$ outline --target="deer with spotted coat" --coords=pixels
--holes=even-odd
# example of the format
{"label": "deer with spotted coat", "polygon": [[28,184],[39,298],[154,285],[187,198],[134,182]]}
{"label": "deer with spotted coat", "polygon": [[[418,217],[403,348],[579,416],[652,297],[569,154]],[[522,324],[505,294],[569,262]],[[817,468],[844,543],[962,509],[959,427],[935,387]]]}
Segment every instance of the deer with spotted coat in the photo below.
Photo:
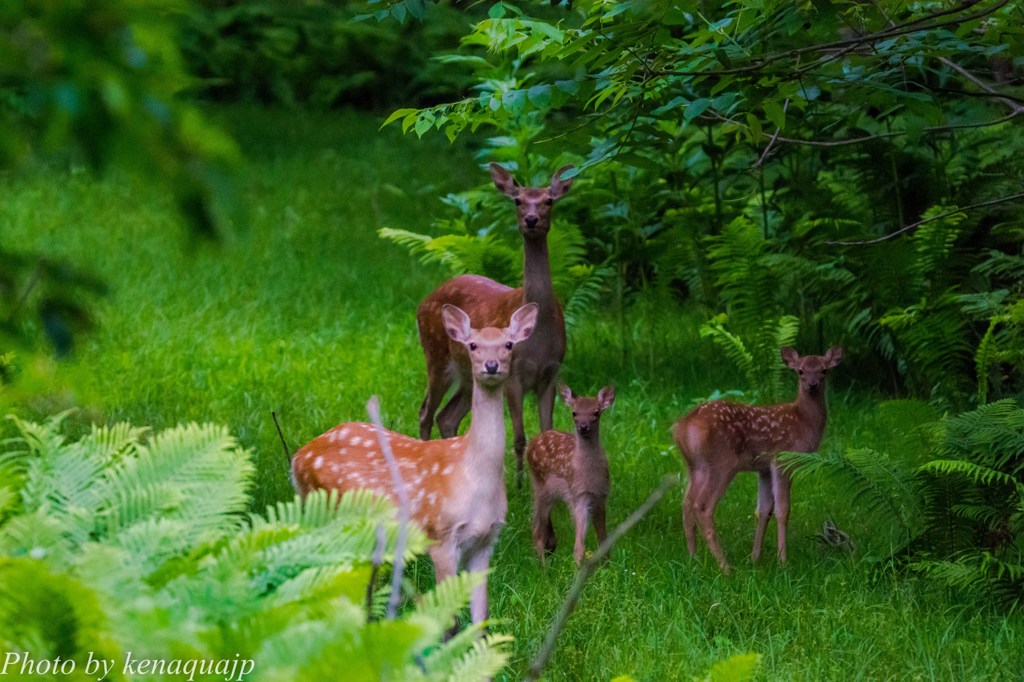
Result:
{"label": "deer with spotted coat", "polygon": [[[420,436],[424,441],[431,437],[435,416],[442,438],[453,437],[471,406],[471,376],[469,359],[461,344],[450,342],[441,323],[440,311],[444,305],[455,305],[467,312],[474,327],[504,327],[513,311],[526,303],[536,304],[538,311],[535,333],[513,351],[510,376],[505,386],[514,435],[517,475],[521,475],[526,439],[523,421],[523,400],[527,391],[536,393],[541,431],[551,429],[556,378],[566,350],[566,336],[563,312],[554,294],[551,276],[547,239],[551,224],[552,205],[571,188],[572,179],[560,179],[563,174],[574,167],[570,165],[557,170],[547,188],[524,188],[500,165],[491,163],[490,173],[496,189],[514,200],[518,226],[524,245],[524,276],[522,288],[512,288],[480,275],[467,274],[448,280],[425,298],[416,311],[419,335],[426,359],[427,389],[419,414]],[[454,382],[459,382],[455,394],[437,414],[437,408]]]}
{"label": "deer with spotted coat", "polygon": [[[504,474],[505,432],[503,386],[509,376],[513,350],[534,332],[538,313],[536,304],[526,304],[511,314],[506,328],[473,328],[468,314],[454,306],[445,306],[441,312],[446,334],[466,348],[471,369],[473,414],[469,431],[462,437],[425,441],[386,431],[404,485],[411,520],[421,526],[432,543],[429,549],[438,583],[457,572],[461,562],[468,570],[487,572],[495,542],[505,522],[507,503]],[[370,489],[398,503],[399,496],[379,444],[376,427],[365,423],[344,423],[332,429],[298,450],[292,461],[293,481],[302,496],[315,489],[338,490]],[[472,592],[470,607],[473,624],[487,620],[486,582]]]}
{"label": "deer with spotted coat", "polygon": [[688,468],[688,481],[683,503],[683,524],[689,555],[696,553],[695,528],[699,524],[710,549],[722,570],[728,574],[731,570],[715,531],[713,515],[716,506],[737,473],[741,471],[756,471],[759,477],[756,526],[752,554],[754,562],[760,558],[764,533],[772,513],[776,517],[778,562],[786,563],[787,528],[790,506],[791,477],[777,464],[776,455],[783,451],[815,452],[819,447],[827,421],[825,382],[827,372],[841,362],[843,354],[841,347],[832,347],[823,355],[799,356],[793,348],[783,347],[781,351],[782,362],[799,374],[798,396],[794,402],[768,406],[743,405],[719,400],[699,405],[674,425],[672,434]]}
{"label": "deer with spotted coat", "polygon": [[526,453],[530,473],[534,503],[533,522],[533,539],[542,563],[556,548],[556,539],[551,519],[552,504],[561,499],[570,509],[575,525],[574,559],[578,566],[584,557],[588,522],[592,520],[599,544],[605,541],[606,502],[610,485],[609,469],[606,456],[600,442],[600,419],[603,412],[613,405],[615,398],[614,387],[603,387],[596,397],[576,396],[568,386],[560,385],[559,391],[563,399],[571,409],[574,423],[574,434],[553,430],[544,431],[530,441]]}

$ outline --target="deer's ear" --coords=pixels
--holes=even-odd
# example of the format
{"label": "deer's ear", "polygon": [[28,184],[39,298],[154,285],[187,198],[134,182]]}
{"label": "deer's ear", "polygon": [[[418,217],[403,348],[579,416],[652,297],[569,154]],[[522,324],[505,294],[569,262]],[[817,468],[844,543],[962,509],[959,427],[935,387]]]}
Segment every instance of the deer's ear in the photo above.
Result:
{"label": "deer's ear", "polygon": [[552,200],[556,200],[565,195],[571,187],[575,176],[564,179],[560,178],[566,172],[574,169],[574,166],[570,164],[559,169],[552,177],[549,189],[549,194]]}
{"label": "deer's ear", "polygon": [[528,303],[515,311],[511,316],[508,328],[508,332],[513,343],[518,343],[525,340],[533,333],[536,323],[539,308],[536,303]]}
{"label": "deer's ear", "polygon": [[786,366],[792,369],[798,369],[800,356],[792,347],[782,347],[780,350],[781,357]]}
{"label": "deer's ear", "polygon": [[472,334],[470,318],[463,310],[453,305],[445,304],[442,309],[442,314],[445,330],[449,337],[458,342],[467,344]]}
{"label": "deer's ear", "polygon": [[611,407],[614,403],[615,399],[615,391],[614,386],[608,386],[601,389],[597,397],[599,408],[604,411]]}
{"label": "deer's ear", "polygon": [[829,348],[825,355],[826,368],[831,368],[840,364],[843,358],[843,348],[838,346],[834,346]]}
{"label": "deer's ear", "polygon": [[489,167],[492,179],[498,191],[505,195],[513,198],[518,195],[519,186],[512,175],[505,169],[497,163],[491,163]]}
{"label": "deer's ear", "polygon": [[567,385],[559,383],[558,388],[559,394],[563,400],[566,404],[571,405],[575,397],[571,389]]}

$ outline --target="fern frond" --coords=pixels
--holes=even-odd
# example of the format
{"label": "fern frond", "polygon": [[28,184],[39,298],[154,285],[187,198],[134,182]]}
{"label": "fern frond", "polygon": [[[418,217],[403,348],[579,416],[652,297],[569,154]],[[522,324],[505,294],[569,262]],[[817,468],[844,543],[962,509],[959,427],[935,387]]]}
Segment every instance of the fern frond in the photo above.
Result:
{"label": "fern frond", "polygon": [[987,258],[974,267],[972,272],[988,277],[1020,281],[1024,280],[1024,256],[1004,253],[1000,251],[990,249],[985,251]]}
{"label": "fern frond", "polygon": [[3,527],[3,531],[0,535],[0,555],[16,557],[31,557],[37,559],[47,559],[58,565],[64,564],[76,545],[65,534],[65,524],[60,520],[40,510],[32,512],[21,514],[9,520]]}
{"label": "fern frond", "polygon": [[726,355],[744,375],[752,385],[756,385],[756,370],[754,357],[742,339],[725,328],[728,317],[723,312],[702,325],[700,329],[700,337],[709,337],[723,350]]}
{"label": "fern frond", "polygon": [[767,322],[761,338],[768,341],[762,345],[762,372],[768,376],[763,380],[770,389],[768,399],[775,403],[782,400],[785,393],[785,385],[788,385],[792,373],[780,360],[779,349],[784,346],[791,346],[795,343],[801,323],[797,317],[787,315]]}
{"label": "fern frond", "polygon": [[472,682],[493,677],[505,667],[509,657],[508,646],[514,639],[506,635],[488,634],[473,641],[468,651],[462,654],[452,668],[446,679],[450,682]]}
{"label": "fern frond", "polygon": [[825,453],[783,453],[779,459],[792,469],[794,480],[799,481],[811,475],[821,475],[843,490],[850,504],[872,512],[882,519],[896,525],[907,539],[915,535],[914,522],[917,515],[918,499],[913,477],[913,470],[872,449],[861,448]]}
{"label": "fern frond", "polygon": [[78,441],[77,445],[91,455],[103,459],[105,465],[117,461],[133,453],[142,443],[151,430],[147,427],[136,427],[126,422],[120,422],[115,424],[101,426],[93,424],[88,434]]}
{"label": "fern frond", "polygon": [[437,584],[435,588],[421,596],[417,611],[435,621],[441,623],[449,623],[454,619],[469,600],[473,589],[482,584],[486,581],[486,574],[478,572],[462,572],[454,575]]}
{"label": "fern frond", "polygon": [[320,566],[308,569],[281,584],[268,599],[271,604],[282,605],[297,602],[324,602],[339,597],[343,597],[354,603],[359,603],[365,594],[370,572],[369,566],[354,570],[336,565],[331,566]]}
{"label": "fern frond", "polygon": [[357,520],[361,523],[372,525],[386,522],[393,518],[396,509],[388,498],[370,490],[361,489],[347,492],[340,496],[337,491],[313,490],[304,499],[297,495],[291,500],[268,506],[262,518],[253,514],[250,518],[253,523],[283,524],[308,529],[319,528],[333,523],[339,518]]}
{"label": "fern frond", "polygon": [[[924,295],[949,281],[950,274],[948,266],[954,250],[954,246],[962,231],[965,217],[964,213],[955,213],[950,215],[923,223],[913,234],[911,239],[916,255],[912,270],[916,283],[917,295]],[[937,205],[926,210],[922,217],[926,219],[941,215],[949,212],[950,207]]]}
{"label": "fern frond", "polygon": [[451,275],[474,273],[490,277],[500,282],[514,282],[521,278],[521,254],[490,232],[481,235],[459,234],[445,234],[435,237],[392,228],[381,228],[378,232],[379,236],[406,248],[423,264],[436,264],[441,266]]}
{"label": "fern frond", "polygon": [[981,503],[978,497],[972,490],[953,478],[922,473],[917,479],[920,487],[921,512],[919,521],[922,526],[922,532],[928,552],[934,556],[948,557],[963,549],[974,545],[978,530],[973,523],[966,522],[956,511],[958,505]]}
{"label": "fern frond", "polygon": [[1024,566],[1018,554],[1017,561],[1010,561],[996,557],[987,551],[962,557],[955,560],[937,561],[920,561],[910,564],[912,568],[935,580],[955,589],[968,593],[980,601],[993,600],[1003,606],[1012,607],[1024,601]]}
{"label": "fern frond", "polygon": [[926,299],[921,303],[890,311],[879,320],[880,324],[892,330],[896,337],[899,347],[905,354],[912,377],[924,385],[924,389],[931,391],[943,386],[948,395],[960,394],[965,383],[964,368],[971,364],[973,350],[967,342],[969,320],[961,313],[954,290],[948,290],[930,301]]}
{"label": "fern frond", "polygon": [[1000,470],[1006,470],[1014,475],[1024,470],[1024,410],[1011,398],[981,406],[975,410],[944,419],[936,423],[930,430],[938,456],[950,459],[968,459],[980,465]]}
{"label": "fern frond", "polygon": [[586,315],[596,308],[602,294],[606,291],[615,273],[611,268],[580,264],[571,266],[568,270],[568,274],[573,279],[571,292],[568,296],[563,311],[567,329],[572,330],[584,319]]}
{"label": "fern frond", "polygon": [[223,426],[187,424],[157,433],[148,444],[138,446],[138,456],[126,458],[110,469],[102,485],[102,496],[109,501],[103,516],[107,532],[111,533],[156,514],[187,520],[199,532],[227,531],[238,525],[235,516],[244,512],[249,500],[247,489],[254,473],[254,467],[247,452],[241,449]]}
{"label": "fern frond", "polygon": [[94,530],[94,518],[103,502],[96,484],[111,456],[108,450],[89,441],[68,443],[59,431],[67,412],[39,424],[12,418],[22,435],[20,441],[26,449],[7,451],[0,459],[0,471],[12,477],[12,483],[20,489],[21,507],[26,513],[42,512],[61,525],[67,538],[74,543],[84,542]]}
{"label": "fern frond", "polygon": [[958,475],[978,484],[989,487],[998,484],[1024,493],[1024,484],[1014,476],[992,468],[963,460],[938,459],[929,462],[921,467],[921,470],[944,475]]}

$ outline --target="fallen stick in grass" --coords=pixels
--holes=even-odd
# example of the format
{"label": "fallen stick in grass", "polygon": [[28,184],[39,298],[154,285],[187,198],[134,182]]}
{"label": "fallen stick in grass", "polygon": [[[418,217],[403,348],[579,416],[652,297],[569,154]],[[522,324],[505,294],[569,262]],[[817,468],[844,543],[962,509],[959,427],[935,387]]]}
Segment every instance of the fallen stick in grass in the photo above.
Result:
{"label": "fallen stick in grass", "polygon": [[583,563],[569,592],[547,635],[543,646],[531,665],[524,681],[531,682],[539,679],[542,672],[554,651],[557,638],[574,609],[586,582],[609,553],[613,545],[647,514],[668,490],[679,483],[679,475],[668,475],[650,495],[629,517],[613,530],[593,554]]}

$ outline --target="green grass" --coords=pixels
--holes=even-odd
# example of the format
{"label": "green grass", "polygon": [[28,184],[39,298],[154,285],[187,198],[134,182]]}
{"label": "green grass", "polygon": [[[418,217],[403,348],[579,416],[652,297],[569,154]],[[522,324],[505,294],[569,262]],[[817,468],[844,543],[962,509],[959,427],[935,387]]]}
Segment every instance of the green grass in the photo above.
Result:
{"label": "green grass", "polygon": [[[284,456],[269,413],[278,411],[292,449],[342,420],[366,420],[365,403],[372,394],[380,394],[385,422],[400,432],[414,433],[425,380],[414,320],[415,304],[444,278],[375,235],[383,225],[423,232],[444,209],[437,198],[486,179],[467,150],[433,139],[400,138],[392,129],[377,133],[377,120],[354,114],[319,116],[237,110],[224,114],[249,157],[239,183],[248,218],[223,245],[191,244],[164,193],[130,174],[113,171],[103,178],[43,168],[1,180],[0,231],[6,247],[62,255],[106,279],[112,292],[95,306],[98,328],[82,339],[72,362],[31,361],[32,390],[8,389],[0,407],[31,415],[77,405],[79,422],[127,420],[160,428],[188,420],[224,422],[254,453],[260,475],[253,502],[257,508],[291,495]],[[694,561],[687,557],[679,519],[681,489],[675,489],[622,541],[588,585],[547,672],[549,680],[601,680],[627,673],[642,681],[702,677],[713,663],[737,653],[756,652],[764,656],[758,680],[1017,679],[1024,665],[1020,615],[999,616],[914,579],[878,571],[872,559],[885,555],[892,532],[823,481],[805,480],[795,487],[788,566],[775,565],[773,531],[766,542],[767,561],[756,567],[747,560],[754,529],[755,476],[740,475],[717,510],[719,533],[737,572],[723,577],[703,547]],[[715,391],[741,387],[736,373],[697,332],[701,317],[670,302],[647,301],[628,312],[624,328],[611,312],[599,312],[572,331],[564,378],[579,393],[616,383],[618,400],[602,421],[612,474],[609,524],[625,519],[665,474],[682,471],[668,429],[693,403]],[[508,524],[495,554],[490,596],[496,628],[516,636],[509,680],[525,672],[575,575],[567,513],[555,518],[561,546],[546,571],[539,567],[529,535],[529,488],[517,489],[510,475]],[[877,397],[856,386],[856,367],[839,367],[830,400],[833,415],[823,448],[890,447],[892,424],[878,415]],[[812,538],[829,515],[854,538],[859,550],[852,558],[829,552]],[[433,578],[428,561],[413,565],[413,579],[425,586]],[[558,406],[556,426],[568,428],[568,409]],[[526,429],[537,432],[536,412],[530,405]]]}

